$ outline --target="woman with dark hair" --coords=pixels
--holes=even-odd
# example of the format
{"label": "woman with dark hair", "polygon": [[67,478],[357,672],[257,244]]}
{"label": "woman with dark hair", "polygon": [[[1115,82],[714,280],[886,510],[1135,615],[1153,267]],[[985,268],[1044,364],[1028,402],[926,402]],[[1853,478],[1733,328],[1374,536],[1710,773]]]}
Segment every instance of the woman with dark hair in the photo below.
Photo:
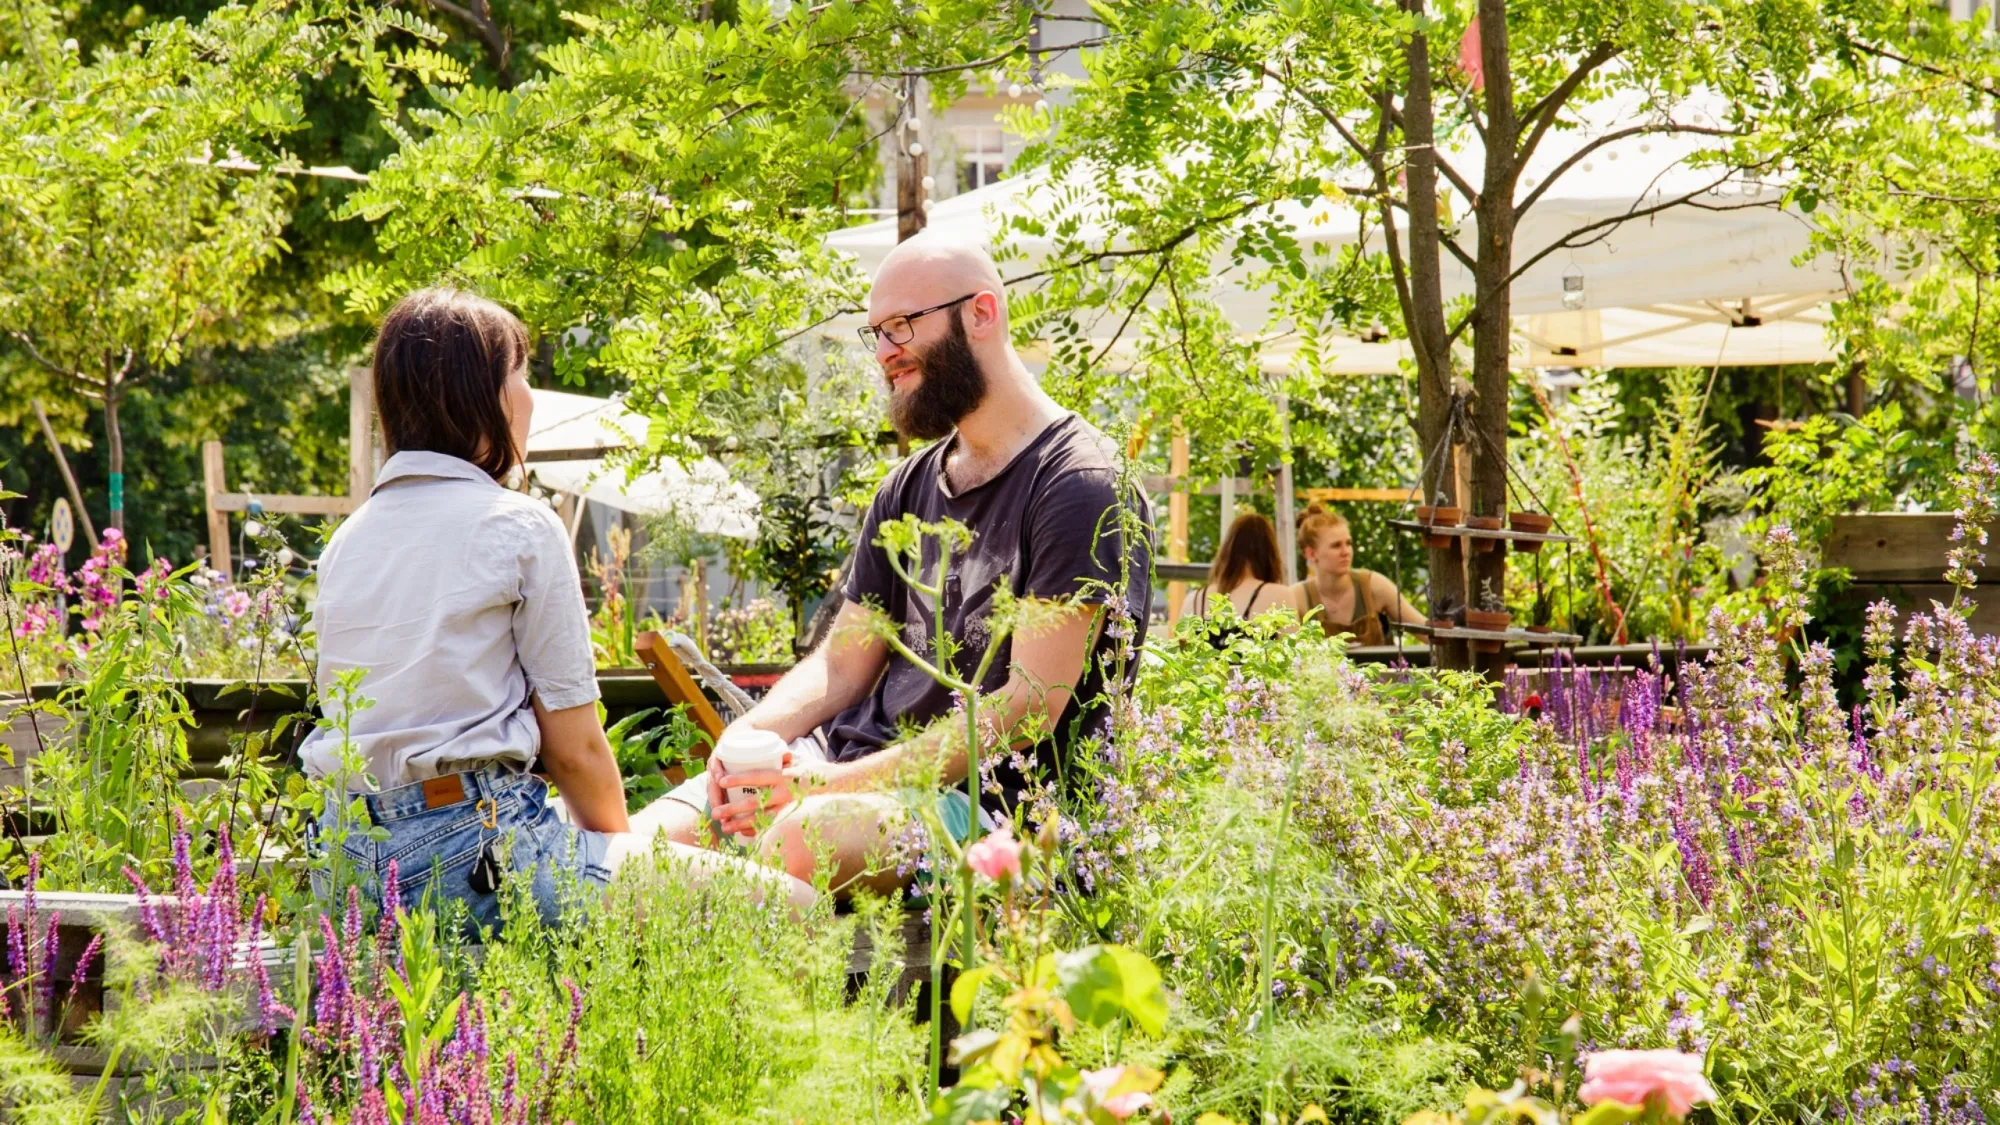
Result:
{"label": "woman with dark hair", "polygon": [[1290,588],[1281,582],[1281,564],[1275,529],[1268,518],[1253,512],[1239,516],[1227,531],[1211,565],[1207,584],[1187,596],[1182,609],[1183,616],[1209,617],[1228,612],[1243,620],[1253,619],[1269,609],[1291,606]]}
{"label": "woman with dark hair", "polygon": [[[498,927],[500,887],[509,871],[526,872],[536,907],[551,922],[560,914],[564,873],[583,885],[603,885],[624,857],[651,851],[652,807],[628,818],[622,782],[597,711],[598,688],[582,589],[567,530],[547,506],[505,485],[522,467],[534,402],[527,378],[528,338],[522,323],[495,303],[458,290],[436,288],[409,294],[384,318],[375,345],[371,378],[388,456],[368,500],[336,530],[318,563],[318,683],[326,720],[300,748],[307,774],[331,780],[336,795],[321,822],[321,837],[372,896],[380,894],[393,861],[404,906],[426,898],[464,900],[474,926]],[[766,873],[795,902],[811,901],[809,886]],[[320,893],[336,893],[328,864],[313,872]],[[567,823],[547,801],[552,781],[570,813]],[[723,859],[687,848],[689,862],[712,867]]]}

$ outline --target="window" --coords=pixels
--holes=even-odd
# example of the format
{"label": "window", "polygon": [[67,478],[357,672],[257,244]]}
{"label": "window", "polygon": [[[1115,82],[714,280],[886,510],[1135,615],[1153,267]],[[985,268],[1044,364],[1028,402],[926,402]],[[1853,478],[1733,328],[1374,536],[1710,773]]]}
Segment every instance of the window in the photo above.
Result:
{"label": "window", "polygon": [[994,183],[1003,177],[1007,161],[1003,129],[996,126],[988,127],[963,127],[953,130],[958,152],[958,191],[968,191]]}

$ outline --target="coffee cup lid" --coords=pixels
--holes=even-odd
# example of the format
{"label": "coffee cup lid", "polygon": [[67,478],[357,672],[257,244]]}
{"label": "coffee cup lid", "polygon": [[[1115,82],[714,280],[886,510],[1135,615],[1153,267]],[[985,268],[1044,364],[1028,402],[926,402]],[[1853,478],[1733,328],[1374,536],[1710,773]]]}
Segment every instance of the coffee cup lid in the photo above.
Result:
{"label": "coffee cup lid", "polygon": [[715,753],[731,759],[781,755],[789,748],[783,737],[774,732],[739,724],[726,728],[715,747]]}

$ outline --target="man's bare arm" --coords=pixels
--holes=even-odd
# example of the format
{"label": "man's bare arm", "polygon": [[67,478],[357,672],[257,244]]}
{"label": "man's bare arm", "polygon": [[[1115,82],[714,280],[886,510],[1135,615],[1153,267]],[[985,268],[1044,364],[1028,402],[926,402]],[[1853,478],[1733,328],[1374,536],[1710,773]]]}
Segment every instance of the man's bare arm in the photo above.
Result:
{"label": "man's bare arm", "polygon": [[804,736],[842,713],[872,690],[888,659],[888,646],[869,632],[870,611],[851,601],[843,604],[826,640],[780,679],[742,720],[757,728],[773,732],[790,741]]}
{"label": "man's bare arm", "polygon": [[[1081,678],[1103,620],[1102,606],[1086,605],[1068,609],[1032,631],[1014,635],[1010,676],[999,689],[981,697],[981,740],[989,752],[998,746],[1002,732],[1010,733],[1009,744],[1023,745],[1054,729]],[[967,730],[963,714],[953,714],[934,723],[921,734],[849,764],[829,780],[833,790],[870,790],[931,783],[955,784],[964,780],[967,770]]]}

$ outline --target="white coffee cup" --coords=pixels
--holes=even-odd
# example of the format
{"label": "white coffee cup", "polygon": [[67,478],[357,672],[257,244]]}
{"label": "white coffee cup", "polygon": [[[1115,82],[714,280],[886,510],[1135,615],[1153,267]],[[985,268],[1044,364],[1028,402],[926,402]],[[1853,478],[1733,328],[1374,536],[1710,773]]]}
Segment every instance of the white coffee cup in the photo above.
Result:
{"label": "white coffee cup", "polygon": [[[785,739],[776,733],[739,724],[727,727],[711,753],[710,767],[719,771],[719,775],[733,775],[782,769],[789,746]],[[727,791],[731,803],[756,798],[760,789],[752,786],[734,786]]]}

